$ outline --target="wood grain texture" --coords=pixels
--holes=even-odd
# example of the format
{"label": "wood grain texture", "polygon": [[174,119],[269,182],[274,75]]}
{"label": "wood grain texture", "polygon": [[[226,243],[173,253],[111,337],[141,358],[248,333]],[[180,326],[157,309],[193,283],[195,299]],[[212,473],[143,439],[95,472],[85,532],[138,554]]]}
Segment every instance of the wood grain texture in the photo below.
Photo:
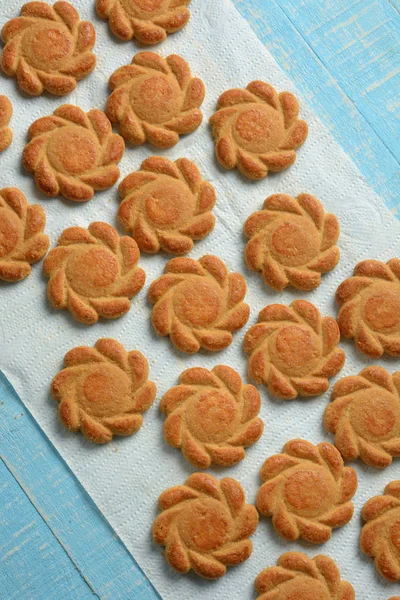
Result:
{"label": "wood grain texture", "polygon": [[[400,55],[399,48],[400,0],[244,0],[234,0],[235,5],[301,92],[374,189],[382,196],[389,207],[399,216],[400,160],[399,134],[400,130]],[[0,375],[0,473],[0,599],[36,600],[101,598],[151,600],[158,597],[134,561],[8,384]]]}

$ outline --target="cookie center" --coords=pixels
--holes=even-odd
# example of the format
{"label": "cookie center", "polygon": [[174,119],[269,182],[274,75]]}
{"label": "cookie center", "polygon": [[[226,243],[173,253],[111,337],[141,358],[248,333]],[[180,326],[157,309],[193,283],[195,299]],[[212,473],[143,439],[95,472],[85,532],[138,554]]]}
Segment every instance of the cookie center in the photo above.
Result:
{"label": "cookie center", "polygon": [[10,254],[15,247],[22,236],[21,224],[17,216],[9,210],[4,208],[0,208],[0,259]]}
{"label": "cookie center", "polygon": [[331,600],[332,596],[324,585],[319,581],[310,577],[302,576],[297,576],[290,580],[280,585],[279,588],[279,594],[276,598],[282,598],[282,600]]}
{"label": "cookie center", "polygon": [[362,436],[368,438],[372,437],[377,438],[391,437],[391,434],[399,429],[400,415],[400,404],[396,397],[385,390],[373,388],[360,393],[361,398],[357,401],[352,403],[351,414],[351,421],[354,429]]}
{"label": "cookie center", "polygon": [[238,144],[247,150],[257,153],[262,153],[277,150],[284,135],[284,124],[282,116],[275,110],[267,105],[259,104],[251,104],[248,108],[244,109],[237,118],[234,131]]}
{"label": "cookie center", "polygon": [[294,325],[289,325],[281,330],[276,337],[275,346],[278,356],[278,360],[283,371],[293,376],[309,373],[314,363],[319,358],[320,354],[318,341],[314,333],[310,330]]}
{"label": "cookie center", "polygon": [[162,228],[175,227],[185,223],[185,222],[193,213],[195,200],[193,196],[188,189],[182,182],[177,181],[175,182],[167,182],[151,191],[150,195],[145,199],[146,212],[149,219],[158,227]]}
{"label": "cookie center", "polygon": [[182,283],[174,296],[174,305],[176,314],[185,322],[199,328],[207,326],[214,322],[219,314],[221,307],[221,298],[219,290],[215,284],[204,277],[200,278],[194,278]]}
{"label": "cookie center", "polygon": [[305,469],[299,470],[289,476],[285,484],[284,491],[286,500],[295,510],[297,514],[309,517],[314,517],[323,513],[333,502],[335,490],[333,485],[332,478],[321,468],[317,467],[313,469]]}
{"label": "cookie center", "polygon": [[29,29],[24,36],[22,42],[22,50],[24,57],[31,66],[48,72],[60,68],[65,60],[72,54],[73,47],[72,42],[72,38],[67,29],[61,25],[54,23],[46,25],[43,22]]}
{"label": "cookie center", "polygon": [[376,331],[382,331],[393,328],[399,324],[400,320],[400,287],[392,289],[388,288],[376,291],[376,293],[367,299],[364,305],[364,314],[367,321],[371,328]]}
{"label": "cookie center", "polygon": [[167,10],[169,2],[168,0],[120,0],[120,4],[127,14],[132,16],[145,18],[154,17],[164,13]]}
{"label": "cookie center", "polygon": [[392,525],[390,529],[390,539],[393,545],[399,553],[400,551],[400,515],[395,522]]}
{"label": "cookie center", "polygon": [[209,552],[215,550],[223,545],[227,539],[231,524],[231,520],[224,506],[216,500],[210,498],[204,499],[200,499],[188,502],[186,510],[182,511],[179,525],[179,529],[183,540],[188,547],[201,552]]}
{"label": "cookie center", "polygon": [[118,276],[118,263],[115,256],[109,249],[98,246],[93,246],[76,252],[68,262],[66,271],[67,277],[71,286],[77,292],[86,297],[94,297],[104,295],[108,287],[114,283]]}
{"label": "cookie center", "polygon": [[187,415],[187,423],[190,429],[196,438],[203,442],[218,443],[223,441],[230,437],[233,433],[235,428],[237,415],[236,404],[233,398],[227,395],[217,391],[213,391],[201,395],[195,399]]}
{"label": "cookie center", "polygon": [[82,127],[74,126],[67,126],[59,129],[52,133],[50,139],[48,146],[48,157],[54,168],[62,173],[73,175],[78,175],[88,171],[97,166],[100,152],[99,144],[95,135]]}
{"label": "cookie center", "polygon": [[271,249],[272,253],[282,265],[295,267],[305,265],[317,255],[320,247],[318,232],[314,226],[305,219],[300,218],[298,223],[290,222],[284,222],[278,226],[272,235],[271,242]]}
{"label": "cookie center", "polygon": [[83,398],[81,401],[82,406],[88,414],[99,417],[108,417],[120,415],[130,408],[130,382],[128,376],[120,369],[111,365],[102,365],[96,367],[85,379],[83,385]]}
{"label": "cookie center", "polygon": [[130,96],[131,105],[138,118],[151,124],[163,124],[179,114],[182,100],[181,91],[178,84],[175,79],[170,79],[164,75],[161,74],[149,77],[144,80],[142,79],[132,85]]}

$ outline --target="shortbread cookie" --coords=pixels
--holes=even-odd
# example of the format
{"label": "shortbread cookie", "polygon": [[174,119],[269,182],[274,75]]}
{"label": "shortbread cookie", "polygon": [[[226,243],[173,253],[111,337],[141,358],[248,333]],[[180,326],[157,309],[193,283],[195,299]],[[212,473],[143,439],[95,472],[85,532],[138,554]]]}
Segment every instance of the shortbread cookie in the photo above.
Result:
{"label": "shortbread cookie", "polygon": [[209,119],[216,144],[216,155],[220,164],[227,169],[237,168],[243,175],[256,180],[266,177],[269,171],[282,171],[294,163],[296,158],[296,149],[304,143],[308,133],[308,125],[303,121],[298,119],[299,105],[294,95],[288,92],[277,93],[270,84],[260,81],[252,81],[245,90],[239,88],[228,90],[220,96],[217,107],[218,111]]}
{"label": "shortbread cookie", "polygon": [[250,240],[247,244],[245,254],[247,264],[253,271],[261,271],[265,282],[274,289],[280,291],[289,285],[301,290],[312,290],[321,284],[321,273],[327,273],[337,265],[341,253],[336,245],[339,235],[339,225],[336,217],[331,214],[325,214],[322,204],[310,194],[300,194],[296,199],[284,194],[274,194],[265,200],[263,210],[253,213],[247,220],[244,227],[244,233]]}
{"label": "shortbread cookie", "polygon": [[115,184],[120,174],[117,164],[122,158],[125,146],[122,137],[112,132],[111,124],[105,114],[96,108],[86,113],[77,106],[66,104],[56,109],[53,115],[40,118],[30,126],[28,133],[30,141],[23,151],[23,166],[34,175],[36,185],[45,195],[53,197],[61,195],[75,202],[86,202],[92,198],[95,190],[104,190]]}
{"label": "shortbread cookie", "polygon": [[165,274],[152,283],[148,292],[148,298],[154,306],[151,317],[153,327],[160,336],[169,336],[174,346],[183,352],[194,354],[201,348],[211,351],[219,351],[230,345],[233,339],[232,332],[242,328],[249,318],[250,308],[243,301],[246,291],[245,279],[238,273],[229,273],[224,263],[215,256],[207,255],[198,260],[188,258],[176,258],[169,261],[165,268]]}
{"label": "shortbread cookie", "polygon": [[392,377],[384,368],[377,366],[370,366],[361,371],[359,375],[346,377],[335,383],[332,394],[332,401],[325,410],[324,423],[326,429],[335,435],[335,443],[345,460],[354,460],[358,457],[370,466],[381,468],[389,466],[392,462],[392,456],[400,456],[400,372],[395,372]]}
{"label": "shortbread cookie", "polygon": [[8,148],[12,144],[13,134],[11,128],[9,127],[9,123],[11,119],[13,111],[11,101],[5,96],[0,94],[0,152],[2,152]]}
{"label": "shortbread cookie", "polygon": [[190,18],[190,13],[187,7],[191,0],[96,0],[96,6],[97,12],[100,17],[109,21],[109,26],[114,35],[125,42],[135,38],[143,44],[153,45],[165,40],[168,34],[178,31],[186,25]]}
{"label": "shortbread cookie", "polygon": [[168,489],[161,494],[158,503],[161,513],[156,519],[153,525],[153,538],[155,542],[166,547],[165,555],[168,562],[177,572],[184,574],[192,569],[199,575],[208,579],[216,579],[226,574],[226,566],[236,565],[248,559],[252,552],[252,544],[249,538],[258,526],[258,515],[254,506],[245,503],[245,496],[241,485],[233,479],[229,478],[218,480],[210,475],[202,473],[194,473],[186,480],[185,485],[179,485]]}
{"label": "shortbread cookie", "polygon": [[287,552],[278,559],[278,566],[269,567],[261,572],[255,580],[255,586],[256,592],[261,595],[256,600],[355,600],[355,594],[353,586],[349,583],[340,579],[340,573],[338,567],[332,559],[324,555],[319,555],[311,559],[305,554],[298,552]]}
{"label": "shortbread cookie", "polygon": [[111,121],[119,124],[121,135],[133,144],[138,145],[148,142],[160,148],[170,148],[178,142],[180,134],[189,134],[196,130],[202,122],[202,114],[199,108],[203,101],[205,93],[204,83],[199,79],[192,77],[189,66],[185,60],[177,55],[170,55],[165,59],[153,52],[140,52],[133,57],[132,64],[117,69],[110,78],[109,86],[112,91],[106,106],[106,113]]}
{"label": "shortbread cookie", "polygon": [[81,22],[76,10],[69,2],[59,1],[52,6],[44,2],[33,1],[24,5],[21,10],[21,16],[7,21],[2,30],[2,38],[5,45],[1,57],[1,67],[8,76],[16,77],[19,87],[26,93],[32,96],[38,96],[45,91],[58,96],[66,95],[76,88],[77,81],[88,75],[95,68],[96,58],[91,51],[95,42],[95,30],[91,22]]}
{"label": "shortbread cookie", "polygon": [[343,282],[339,287],[336,293],[336,299],[341,308],[338,317],[338,321],[341,332],[344,337],[354,339],[357,348],[369,357],[378,358],[384,353],[395,356],[400,356],[400,259],[394,258],[385,263],[375,260],[365,260],[356,265],[353,276]]}
{"label": "shortbread cookie", "polygon": [[211,371],[204,368],[189,368],[179,376],[179,385],[170,389],[161,400],[160,408],[167,416],[164,426],[164,438],[169,445],[181,449],[185,458],[198,468],[207,469],[212,463],[223,466],[231,466],[245,458],[245,448],[255,443],[263,433],[263,421],[257,417],[260,407],[260,395],[254,386],[243,383],[237,372],[228,366],[218,365]]}
{"label": "shortbread cookie", "polygon": [[260,472],[262,484],[257,495],[257,508],[264,515],[272,517],[274,528],[280,536],[290,541],[302,538],[311,543],[317,544],[325,542],[332,536],[332,528],[341,527],[350,521],[355,509],[351,500],[357,488],[357,476],[355,470],[350,467],[344,467],[343,461],[337,449],[326,441],[315,446],[306,440],[296,439],[286,443],[281,454],[274,455],[265,461]]}
{"label": "shortbread cookie", "polygon": [[45,212],[40,205],[29,205],[23,193],[16,188],[2,188],[0,192],[0,280],[11,282],[19,281],[27,277],[31,272],[31,264],[35,263],[42,259],[49,247],[49,237],[43,233],[46,222]]}
{"label": "shortbread cookie", "polygon": [[339,329],[335,320],[329,316],[322,318],[316,306],[304,300],[295,300],[289,307],[279,304],[273,304],[266,307],[259,314],[258,323],[250,328],[246,334],[243,346],[246,353],[250,355],[248,365],[248,375],[259,383],[264,383],[272,394],[282,399],[295,399],[298,395],[305,397],[320,395],[328,389],[329,385],[328,379],[340,372],[345,360],[345,353],[337,346],[340,338]]}
{"label": "shortbread cookie", "polygon": [[368,556],[374,558],[376,568],[381,575],[390,581],[396,581],[400,580],[400,481],[392,481],[385,488],[384,495],[374,497],[367,501],[362,510],[362,517],[367,522],[363,527],[360,538],[360,542],[361,550]]}
{"label": "shortbread cookie", "polygon": [[120,238],[114,228],[104,222],[94,222],[86,229],[79,227],[66,228],[58,240],[58,246],[50,251],[43,264],[44,274],[50,278],[47,290],[48,298],[55,309],[68,309],[78,321],[90,325],[96,323],[100,317],[111,319],[122,317],[130,309],[130,299],[140,291],[145,281],[145,272],[137,265],[140,253],[135,241],[126,236]]}
{"label": "shortbread cookie", "polygon": [[113,435],[128,436],[138,431],[143,423],[142,413],[152,405],[156,394],[155,384],[148,380],[148,364],[146,359],[138,350],[127,352],[121,344],[114,340],[102,338],[97,341],[94,348],[83,346],[72,349],[65,355],[64,362],[65,368],[56,375],[51,384],[51,395],[60,402],[59,417],[65,427],[74,432],[80,430],[90,441],[101,444],[111,441]]}
{"label": "shortbread cookie", "polygon": [[162,250],[172,254],[181,255],[190,251],[194,245],[193,240],[201,240],[213,230],[216,219],[211,212],[216,200],[215,191],[211,184],[203,180],[196,165],[187,159],[179,159],[174,162],[164,157],[151,156],[143,162],[139,171],[130,174],[119,184],[119,193],[123,200],[118,211],[118,218],[136,241],[140,250],[153,254]]}

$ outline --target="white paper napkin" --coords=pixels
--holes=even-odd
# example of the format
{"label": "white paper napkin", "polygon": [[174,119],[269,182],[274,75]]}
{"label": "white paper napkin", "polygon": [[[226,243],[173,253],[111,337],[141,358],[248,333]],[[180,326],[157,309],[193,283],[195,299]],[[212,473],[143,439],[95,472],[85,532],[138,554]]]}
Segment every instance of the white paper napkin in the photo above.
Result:
{"label": "white paper napkin", "polygon": [[[178,451],[170,448],[163,441],[159,400],[168,388],[176,384],[180,371],[192,366],[230,365],[246,378],[246,362],[241,346],[246,327],[235,335],[233,345],[218,354],[183,355],[174,350],[168,339],[161,339],[152,331],[146,294],[149,284],[162,273],[167,256],[142,256],[140,262],[147,274],[146,286],[133,301],[130,312],[121,319],[89,327],[76,323],[66,311],[52,311],[46,299],[46,281],[38,264],[30,277],[19,284],[0,284],[0,366],[47,435],[55,445],[165,600],[184,600],[197,597],[208,600],[253,598],[253,580],[260,570],[275,563],[280,554],[293,549],[306,551],[310,556],[325,553],[336,559],[343,577],[354,584],[358,598],[385,599],[397,590],[377,576],[372,560],[363,557],[359,549],[360,509],[368,498],[382,491],[388,481],[400,478],[400,463],[395,461],[391,467],[381,472],[356,463],[360,483],[355,499],[356,511],[351,523],[334,532],[329,543],[315,547],[300,543],[290,544],[277,537],[268,519],[263,518],[253,539],[254,551],[250,560],[230,570],[223,579],[212,583],[193,575],[180,576],[172,572],[158,548],[150,540],[158,495],[166,488],[183,482],[193,470]],[[228,0],[199,0],[191,2],[192,17],[189,25],[155,49],[161,54],[180,53],[189,63],[193,73],[203,78],[206,88],[203,125],[193,134],[182,138],[176,147],[163,153],[170,158],[186,157],[195,161],[203,174],[217,188],[216,227],[212,234],[197,244],[191,255],[196,258],[211,252],[224,260],[230,269],[244,273],[248,284],[247,300],[252,308],[248,327],[256,321],[259,310],[268,304],[279,301],[287,304],[300,295],[316,304],[323,314],[335,315],[334,293],[339,283],[350,274],[356,262],[370,257],[385,260],[399,255],[400,226],[310,109],[301,99],[301,115],[309,124],[309,138],[299,151],[296,163],[286,171],[256,183],[245,179],[236,171],[230,172],[218,167],[207,119],[214,112],[218,96],[229,87],[245,87],[253,78],[268,81],[279,90],[296,90]],[[49,382],[61,367],[64,354],[75,345],[93,345],[99,337],[114,337],[129,349],[138,348],[149,358],[151,377],[158,386],[157,400],[145,416],[144,427],[134,436],[99,447],[85,441],[82,435],[69,434],[58,422],[56,402],[49,395]],[[294,195],[309,191],[322,201],[326,210],[337,214],[341,227],[341,260],[336,270],[323,277],[322,285],[314,292],[301,294],[289,290],[279,295],[266,288],[260,276],[245,268],[243,224],[248,215],[261,208],[264,198],[277,191]],[[39,117],[49,114],[63,102],[75,103],[87,111],[93,107],[104,108],[108,92],[107,81],[114,69],[130,62],[138,47],[133,43],[120,43],[109,32],[107,24],[95,16],[93,1],[74,0],[82,18],[94,21],[97,32],[95,51],[99,60],[95,72],[79,84],[75,92],[63,99],[51,97],[25,98],[17,91],[14,80],[2,79],[1,92],[9,95],[14,107],[13,126],[15,139],[10,149],[1,156],[0,186],[19,186],[31,202],[40,202],[47,214],[47,231],[54,246],[63,228],[103,220],[115,226],[118,203],[117,187],[97,195],[88,203],[80,206],[62,199],[47,199],[37,192],[31,177],[22,170],[21,155],[29,125]],[[280,451],[286,440],[302,436],[314,443],[331,438],[322,427],[322,416],[330,394],[306,401],[278,402],[263,389],[261,415],[266,425],[262,439],[248,451],[246,459],[234,468],[210,470],[216,477],[233,476],[243,484],[249,502],[254,502],[259,483],[258,471],[266,457]],[[144,157],[161,152],[148,146],[127,149],[120,164],[122,177],[139,168]],[[354,350],[353,343],[342,342],[348,358],[340,376],[358,373],[369,361]],[[20,0],[5,0],[0,6],[0,24],[19,14]],[[388,359],[377,361],[392,372],[400,367],[399,361]]]}

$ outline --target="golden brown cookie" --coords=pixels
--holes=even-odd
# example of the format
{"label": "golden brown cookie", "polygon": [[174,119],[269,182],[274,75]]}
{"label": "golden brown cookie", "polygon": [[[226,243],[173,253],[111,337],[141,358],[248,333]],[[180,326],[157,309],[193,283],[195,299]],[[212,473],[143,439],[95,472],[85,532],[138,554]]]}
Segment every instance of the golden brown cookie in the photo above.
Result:
{"label": "golden brown cookie", "polygon": [[247,220],[244,227],[244,232],[249,241],[246,247],[245,256],[247,264],[252,271],[261,271],[265,282],[274,289],[280,291],[289,285],[301,290],[312,290],[321,284],[321,273],[327,273],[337,265],[341,254],[336,244],[339,234],[339,223],[333,214],[325,214],[322,204],[310,194],[301,194],[296,198],[283,194],[274,194],[265,200],[263,210],[253,213]]}
{"label": "golden brown cookie", "polygon": [[65,368],[56,375],[51,384],[51,395],[60,402],[59,417],[65,427],[74,432],[80,430],[90,441],[101,444],[111,441],[113,435],[128,436],[138,431],[143,423],[142,413],[152,405],[156,394],[155,384],[148,380],[148,364],[146,359],[138,350],[127,352],[119,342],[104,338],[97,341],[94,348],[83,346],[72,349],[65,355],[64,362]]}
{"label": "golden brown cookie", "polygon": [[345,377],[335,384],[332,394],[332,401],[325,410],[324,421],[325,428],[330,432],[335,434],[335,443],[345,460],[354,460],[359,457],[364,462],[372,467],[383,468],[389,466],[392,462],[392,456],[400,456],[400,372],[395,372],[392,377],[384,368],[377,366],[371,366],[364,369],[356,376]]}
{"label": "golden brown cookie", "polygon": [[258,515],[254,506],[245,503],[245,496],[241,485],[233,479],[229,478],[218,480],[210,475],[202,473],[194,473],[186,481],[184,485],[179,485],[168,489],[161,494],[158,503],[161,513],[156,519],[153,525],[153,538],[155,542],[166,547],[165,555],[169,564],[178,572],[184,574],[192,569],[199,575],[208,579],[216,579],[226,574],[226,566],[239,564],[248,559],[252,552],[252,544],[249,538],[258,526]]}
{"label": "golden brown cookie", "polygon": [[108,20],[111,31],[121,40],[128,41],[135,37],[141,44],[153,45],[165,40],[168,34],[178,31],[186,25],[190,18],[190,13],[187,7],[191,0],[96,0],[96,10],[100,17]]}
{"label": "golden brown cookie", "polygon": [[324,555],[318,555],[312,559],[300,552],[287,552],[278,558],[278,566],[269,567],[261,572],[255,580],[255,589],[259,595],[257,600],[355,600],[355,594],[353,586],[349,583],[340,579],[340,573],[338,567],[332,559]]}
{"label": "golden brown cookie", "polygon": [[209,119],[216,144],[216,155],[220,164],[227,169],[237,168],[242,174],[252,179],[261,179],[267,176],[268,171],[282,171],[294,163],[296,158],[296,149],[304,143],[308,133],[308,125],[303,121],[298,119],[299,105],[294,95],[288,92],[277,93],[270,84],[260,81],[253,81],[244,89],[237,88],[226,91],[219,98],[216,113]]}
{"label": "golden brown cookie", "polygon": [[354,340],[358,349],[369,357],[378,358],[384,353],[395,356],[400,356],[400,259],[394,258],[385,263],[375,260],[365,260],[356,265],[353,276],[341,283],[336,293],[336,299],[341,308],[338,317],[339,326],[343,336]]}
{"label": "golden brown cookie", "polygon": [[13,135],[12,131],[9,126],[13,111],[12,105],[9,99],[5,95],[0,95],[0,152],[2,152],[8,148],[12,144]]}
{"label": "golden brown cookie", "polygon": [[86,113],[77,106],[66,104],[57,108],[52,115],[40,118],[31,125],[28,132],[30,141],[25,147],[23,153],[23,166],[34,175],[36,185],[45,195],[53,197],[61,195],[75,202],[86,202],[92,198],[95,190],[104,190],[115,184],[120,174],[117,164],[122,158],[125,147],[122,137],[112,132],[111,124],[105,114],[96,108]]}
{"label": "golden brown cookie", "polygon": [[1,57],[1,67],[8,76],[16,77],[19,87],[26,93],[32,96],[38,96],[45,91],[58,96],[67,94],[74,90],[78,81],[88,75],[95,68],[96,58],[91,51],[95,42],[95,30],[91,22],[81,22],[76,10],[69,2],[59,1],[52,6],[44,2],[32,1],[24,5],[21,10],[21,16],[7,21],[2,30],[2,38],[5,45]]}
{"label": "golden brown cookie", "polygon": [[293,399],[299,396],[307,397],[319,395],[326,391],[329,386],[328,378],[337,374],[343,366],[346,354],[337,346],[340,338],[339,329],[335,320],[329,316],[322,318],[316,306],[304,300],[295,300],[289,307],[279,304],[273,304],[266,307],[259,314],[258,323],[250,328],[246,334],[243,346],[246,353],[250,355],[248,365],[248,375],[259,383],[264,383],[272,394],[282,399]]}
{"label": "golden brown cookie", "polygon": [[295,439],[286,443],[281,454],[274,455],[265,461],[260,472],[262,484],[257,495],[257,508],[264,515],[272,517],[274,528],[280,536],[290,541],[302,538],[311,543],[317,544],[325,542],[332,536],[332,528],[341,527],[350,521],[355,509],[351,500],[357,488],[357,476],[355,470],[350,467],[345,467],[339,452],[334,446],[326,442],[321,443],[316,446],[305,440]]}
{"label": "golden brown cookie", "polygon": [[392,481],[385,488],[384,495],[376,496],[367,501],[362,510],[362,517],[367,522],[363,527],[360,538],[360,542],[361,550],[368,556],[374,558],[376,568],[381,575],[390,581],[396,581],[400,580],[400,481]]}
{"label": "golden brown cookie", "polygon": [[160,405],[161,411],[168,416],[164,424],[164,438],[169,445],[181,449],[185,458],[198,468],[207,469],[212,463],[223,466],[231,466],[245,458],[245,448],[255,443],[262,434],[264,426],[262,420],[257,417],[260,407],[260,395],[254,386],[243,383],[237,372],[228,366],[218,365],[210,371],[204,368],[189,368],[180,375],[178,385],[170,389],[163,397]]}
{"label": "golden brown cookie", "polygon": [[153,52],[140,52],[133,57],[132,64],[117,69],[110,78],[109,85],[112,92],[107,102],[106,113],[111,121],[119,124],[121,135],[133,144],[138,145],[148,142],[160,148],[169,148],[179,142],[179,135],[193,133],[202,122],[202,114],[199,108],[203,101],[205,93],[204,83],[199,79],[192,77],[189,66],[185,60],[177,55],[170,55],[165,59]]}
{"label": "golden brown cookie", "polygon": [[0,280],[11,282],[19,281],[27,277],[31,272],[31,264],[35,263],[42,259],[49,247],[49,237],[43,233],[46,222],[45,212],[40,205],[29,205],[23,193],[16,188],[2,188],[0,192]]}
{"label": "golden brown cookie", "polygon": [[240,273],[229,273],[224,263],[215,256],[207,255],[198,260],[187,258],[176,258],[169,261],[165,268],[165,273],[151,284],[147,296],[154,306],[151,317],[153,327],[160,336],[169,336],[174,346],[183,352],[194,354],[201,348],[211,351],[219,351],[230,345],[233,339],[232,332],[242,328],[248,319],[250,310],[248,305],[242,302],[246,292],[246,282]]}
{"label": "golden brown cookie", "polygon": [[120,238],[114,228],[104,222],[94,222],[86,229],[79,227],[66,228],[58,240],[58,246],[50,251],[43,264],[44,274],[50,278],[47,290],[48,299],[55,309],[68,309],[78,321],[89,325],[97,322],[100,317],[111,319],[122,317],[130,309],[130,299],[140,291],[145,281],[145,272],[137,265],[140,255],[136,241],[126,236]]}
{"label": "golden brown cookie", "polygon": [[211,184],[203,180],[198,169],[194,163],[184,158],[173,161],[163,157],[151,156],[143,162],[139,171],[131,173],[119,185],[119,194],[123,200],[118,211],[118,218],[136,241],[141,250],[152,254],[163,250],[169,253],[179,255],[189,252],[194,247],[193,240],[202,239],[214,229],[215,217],[211,212],[216,200],[215,191]]}

